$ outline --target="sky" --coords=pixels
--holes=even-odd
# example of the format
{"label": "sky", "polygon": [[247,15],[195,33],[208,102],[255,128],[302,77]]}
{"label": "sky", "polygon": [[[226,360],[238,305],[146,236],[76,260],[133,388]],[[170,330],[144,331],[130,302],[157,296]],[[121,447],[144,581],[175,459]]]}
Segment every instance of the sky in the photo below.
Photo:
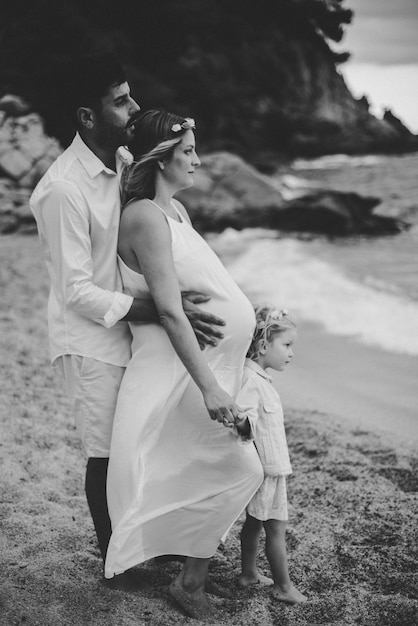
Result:
{"label": "sky", "polygon": [[411,131],[418,133],[418,0],[345,0],[342,6],[354,10],[354,16],[351,24],[345,27],[345,36],[336,49],[349,51],[351,55],[350,61],[339,66],[347,84],[355,97],[366,95],[371,105],[371,112],[380,118],[385,108],[391,109],[392,113],[401,119]]}

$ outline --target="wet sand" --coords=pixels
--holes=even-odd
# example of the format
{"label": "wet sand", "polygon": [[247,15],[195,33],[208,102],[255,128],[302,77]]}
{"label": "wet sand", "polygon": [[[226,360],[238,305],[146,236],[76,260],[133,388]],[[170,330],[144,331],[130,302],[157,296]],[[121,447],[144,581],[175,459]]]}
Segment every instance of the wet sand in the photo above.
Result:
{"label": "wet sand", "polygon": [[405,445],[418,451],[418,357],[396,354],[361,344],[351,339],[329,335],[313,324],[301,324],[293,361],[285,372],[273,375],[284,404],[301,409],[315,409],[339,419],[349,430],[362,429],[379,434],[386,440],[398,445]]}

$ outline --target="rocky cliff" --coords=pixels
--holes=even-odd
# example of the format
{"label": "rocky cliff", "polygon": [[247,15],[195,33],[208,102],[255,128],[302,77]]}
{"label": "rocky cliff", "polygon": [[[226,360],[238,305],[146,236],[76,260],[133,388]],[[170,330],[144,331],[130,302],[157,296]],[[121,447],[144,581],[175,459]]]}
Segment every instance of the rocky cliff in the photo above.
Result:
{"label": "rocky cliff", "polygon": [[352,18],[349,0],[183,0],[124,0],[123,10],[115,10],[114,0],[62,0],[51,9],[50,0],[26,1],[23,21],[20,1],[6,3],[2,15],[2,63],[0,69],[0,94],[15,93],[32,102],[33,108],[42,115],[49,135],[57,138],[66,146],[73,133],[61,115],[58,86],[65,81],[64,63],[80,50],[87,51],[113,46],[128,66],[131,89],[143,108],[162,108],[194,117],[198,123],[200,152],[224,150],[240,155],[255,165],[266,168],[275,161],[292,156],[305,156],[332,153],[356,153],[418,150],[418,140],[396,117],[396,110],[379,121],[371,115],[366,98],[356,100],[350,93],[338,69],[350,53],[334,53],[332,44],[342,40]]}
{"label": "rocky cliff", "polygon": [[[49,0],[40,0],[25,7],[25,21],[17,9],[20,3],[10,3],[5,10],[0,75],[0,203],[0,231],[9,232],[22,227],[31,229],[31,218],[25,198],[74,133],[61,114],[59,84],[66,84],[63,63],[81,48],[86,51],[113,43],[125,59],[132,90],[143,109],[162,108],[197,118],[199,153],[208,155],[206,167],[201,169],[199,181],[208,183],[208,189],[196,187],[189,206],[210,211],[195,214],[203,229],[221,228],[223,224],[260,225],[257,221],[271,227],[346,234],[357,232],[393,232],[404,225],[380,220],[372,211],[379,199],[363,199],[355,194],[338,194],[329,190],[311,190],[290,200],[259,175],[275,170],[278,162],[297,156],[313,156],[334,153],[400,152],[418,150],[418,140],[390,110],[381,121],[370,114],[367,98],[354,99],[337,67],[348,55],[334,53],[329,41],[340,41],[352,15],[341,0],[259,0],[255,3],[241,0],[154,0],[125,0],[124,11],[114,11],[114,0],[92,0],[88,3],[64,0],[51,13]],[[234,207],[230,214],[221,216],[215,227],[215,214],[209,210],[219,193]],[[235,157],[244,159],[232,176],[230,170]],[[4,91],[12,87],[19,96],[10,98]],[[33,103],[27,106],[20,96]],[[225,167],[218,177],[220,163]],[[44,35],[53,31],[53,39]]]}
{"label": "rocky cliff", "polygon": [[[190,10],[185,22],[193,21],[194,35],[187,33],[184,25],[178,26],[183,44],[176,44],[177,57],[155,50],[156,44],[145,32],[136,44],[133,59],[137,59],[133,74],[137,90],[147,107],[161,106],[193,116],[198,120],[199,143],[206,151],[225,150],[238,154],[257,166],[266,168],[277,159],[293,156],[314,156],[332,153],[362,153],[418,150],[418,139],[389,111],[381,121],[372,115],[366,98],[355,99],[347,87],[338,67],[350,54],[333,52],[330,40],[341,40],[344,29],[350,28],[351,11],[343,8],[343,0],[259,0],[256,11],[253,4],[243,3],[238,12],[233,1],[224,3],[214,2],[217,9],[209,16],[186,3]],[[147,80],[137,71],[146,72]],[[208,4],[200,1],[200,7]]]}
{"label": "rocky cliff", "polygon": [[[391,111],[387,111],[383,119],[378,119],[370,113],[367,98],[355,99],[349,90],[329,50],[317,42],[295,41],[293,45],[293,63],[282,79],[283,99],[281,105],[281,112],[290,128],[287,144],[287,151],[295,155],[303,154],[310,155],[341,153],[354,154],[376,152],[409,151],[418,149],[418,137],[412,134]],[[275,112],[279,115],[279,106]]]}

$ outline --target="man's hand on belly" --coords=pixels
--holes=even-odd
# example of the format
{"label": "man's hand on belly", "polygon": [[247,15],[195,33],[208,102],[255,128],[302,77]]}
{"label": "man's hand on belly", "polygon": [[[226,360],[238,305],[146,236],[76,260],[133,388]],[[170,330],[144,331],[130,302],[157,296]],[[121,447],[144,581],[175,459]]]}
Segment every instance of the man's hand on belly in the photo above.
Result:
{"label": "man's hand on belly", "polygon": [[198,305],[202,304],[209,301],[210,297],[206,295],[194,292],[182,292],[183,309],[193,329],[202,350],[207,345],[216,346],[223,337],[223,334],[218,326],[225,326],[224,320],[212,314],[202,310]]}

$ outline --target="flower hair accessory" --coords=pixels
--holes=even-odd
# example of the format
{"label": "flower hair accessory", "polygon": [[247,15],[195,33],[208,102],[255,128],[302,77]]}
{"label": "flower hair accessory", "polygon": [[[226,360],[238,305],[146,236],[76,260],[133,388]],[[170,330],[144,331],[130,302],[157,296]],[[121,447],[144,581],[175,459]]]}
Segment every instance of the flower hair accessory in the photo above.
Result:
{"label": "flower hair accessory", "polygon": [[279,311],[275,310],[271,312],[269,316],[271,318],[269,319],[279,320],[279,321],[284,319],[288,314],[288,310],[286,309],[282,309]]}
{"label": "flower hair accessory", "polygon": [[266,328],[271,320],[280,321],[284,319],[288,314],[288,309],[281,309],[280,311],[274,310],[268,313],[265,320],[259,319],[256,324],[257,329],[262,329]]}
{"label": "flower hair accessory", "polygon": [[171,131],[175,133],[179,132],[182,130],[188,130],[195,129],[196,127],[195,120],[192,118],[185,118],[183,122],[181,124],[179,123],[174,124],[171,128]]}
{"label": "flower hair accessory", "polygon": [[134,159],[132,154],[129,149],[125,146],[120,146],[117,150],[116,152],[120,160],[124,166],[130,165],[132,164]]}

